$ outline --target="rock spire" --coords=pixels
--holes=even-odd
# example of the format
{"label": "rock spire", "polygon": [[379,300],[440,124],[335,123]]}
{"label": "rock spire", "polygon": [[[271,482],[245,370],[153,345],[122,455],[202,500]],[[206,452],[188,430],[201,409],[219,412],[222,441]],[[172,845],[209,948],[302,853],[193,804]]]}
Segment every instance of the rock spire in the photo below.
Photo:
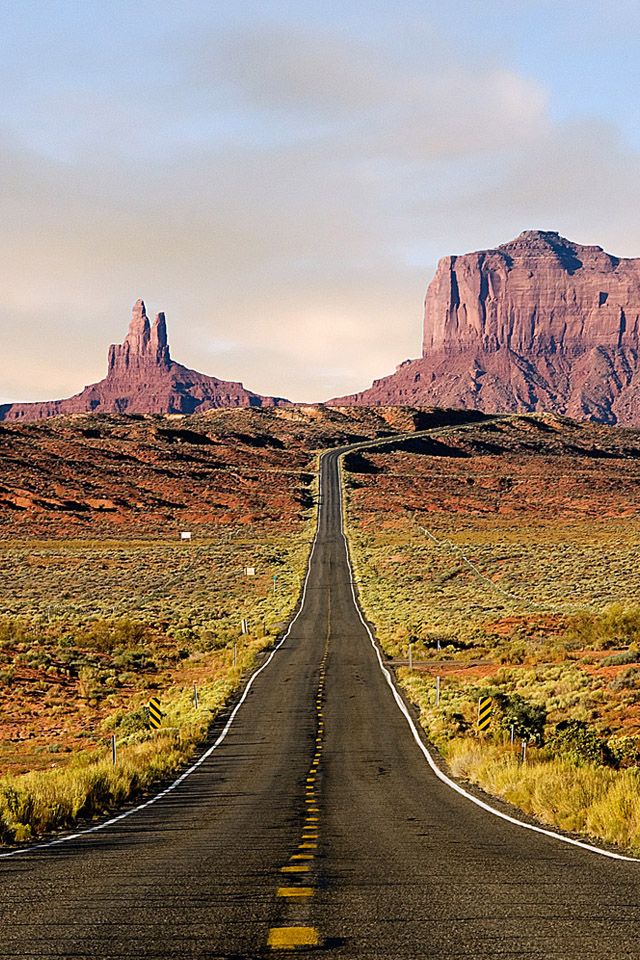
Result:
{"label": "rock spire", "polygon": [[242,383],[226,381],[188,369],[170,358],[165,313],[158,313],[152,326],[149,321],[143,299],[134,304],[128,335],[122,344],[114,344],[109,348],[107,376],[101,381],[87,387],[80,393],[68,399],[33,403],[0,405],[0,420],[36,420],[51,416],[94,412],[107,413],[164,414],[201,412],[215,407],[272,406],[288,403],[281,398],[264,397],[245,389]]}
{"label": "rock spire", "polygon": [[108,372],[117,375],[126,374],[130,371],[155,366],[169,370],[171,363],[164,312],[157,314],[152,328],[146,312],[144,301],[140,299],[134,305],[128,334],[122,345],[112,345],[109,350],[108,363]]}

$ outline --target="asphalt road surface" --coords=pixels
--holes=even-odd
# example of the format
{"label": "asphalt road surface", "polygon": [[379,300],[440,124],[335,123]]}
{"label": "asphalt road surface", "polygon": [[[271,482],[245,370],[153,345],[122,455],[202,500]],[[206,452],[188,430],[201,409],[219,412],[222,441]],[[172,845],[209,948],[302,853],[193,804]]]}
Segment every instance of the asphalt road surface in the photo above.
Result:
{"label": "asphalt road surface", "polygon": [[439,780],[428,765],[396,701],[355,606],[341,525],[337,451],[323,457],[319,525],[302,609],[288,637],[252,685],[226,737],[212,755],[179,786],[153,804],[94,834],[0,860],[0,958],[253,958],[301,954],[379,960],[530,958],[617,960],[640,957],[640,864],[613,860],[509,823],[483,810]]}

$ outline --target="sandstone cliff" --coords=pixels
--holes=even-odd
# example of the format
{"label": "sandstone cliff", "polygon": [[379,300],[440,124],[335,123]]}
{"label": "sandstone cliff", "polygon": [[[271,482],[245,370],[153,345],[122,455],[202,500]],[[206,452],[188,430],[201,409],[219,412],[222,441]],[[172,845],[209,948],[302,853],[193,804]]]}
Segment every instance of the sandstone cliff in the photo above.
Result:
{"label": "sandstone cliff", "polygon": [[191,370],[173,361],[170,356],[164,313],[159,313],[151,326],[143,300],[138,300],[134,306],[128,335],[122,345],[112,345],[109,350],[107,376],[102,381],[86,387],[82,392],[67,399],[37,403],[19,403],[0,405],[0,420],[30,421],[58,415],[93,412],[104,413],[194,413],[220,407],[275,406],[289,402],[280,398],[264,397],[245,389],[242,383],[226,381]]}
{"label": "sandstone cliff", "polygon": [[485,411],[525,411],[550,410],[580,418],[640,426],[640,259],[621,259],[604,252],[600,246],[580,246],[550,231],[526,231],[520,237],[495,249],[442,258],[426,296],[422,358],[401,364],[393,375],[374,382],[368,390],[330,402],[338,404],[398,404],[473,407]]}

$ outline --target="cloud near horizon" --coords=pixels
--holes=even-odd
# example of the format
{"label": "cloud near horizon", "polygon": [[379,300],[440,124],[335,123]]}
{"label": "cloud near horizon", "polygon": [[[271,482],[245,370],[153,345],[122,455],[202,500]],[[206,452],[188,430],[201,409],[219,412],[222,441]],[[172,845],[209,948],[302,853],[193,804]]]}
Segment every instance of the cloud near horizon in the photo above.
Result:
{"label": "cloud near horizon", "polygon": [[144,71],[124,43],[118,55],[133,73],[123,77],[119,63],[85,56],[77,67],[64,63],[65,43],[43,77],[29,76],[31,103],[0,114],[0,161],[4,182],[0,231],[5,252],[0,294],[3,349],[0,364],[0,396],[6,401],[66,397],[105,375],[107,345],[125,338],[132,303],[141,296],[151,312],[166,310],[172,354],[179,362],[222,378],[243,381],[250,390],[309,402],[360,390],[420,350],[423,297],[439,256],[500,244],[528,228],[556,229],[580,242],[596,242],[620,256],[640,256],[640,226],[628,215],[638,201],[640,157],[612,122],[598,115],[556,119],[546,83],[491,50],[471,49],[422,24],[403,45],[388,37],[262,18],[244,24],[216,22],[214,13],[199,17],[148,37]]}

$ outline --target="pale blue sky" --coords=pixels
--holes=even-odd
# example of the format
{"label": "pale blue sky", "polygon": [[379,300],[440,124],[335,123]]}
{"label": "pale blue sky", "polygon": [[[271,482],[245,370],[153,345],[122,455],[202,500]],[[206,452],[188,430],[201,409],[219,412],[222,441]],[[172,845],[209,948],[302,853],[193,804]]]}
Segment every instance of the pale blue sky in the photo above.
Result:
{"label": "pale blue sky", "polygon": [[512,0],[293,2],[98,0],[0,0],[0,160],[3,176],[0,223],[3,258],[0,306],[4,351],[0,359],[0,398],[28,400],[66,395],[103,376],[107,346],[126,334],[131,304],[142,295],[151,310],[166,309],[173,355],[179,361],[224,378],[243,380],[251,389],[309,401],[360,389],[420,349],[421,304],[439,256],[500,244],[528,228],[555,229],[580,242],[601,244],[619,256],[640,256],[640,113],[638,106],[640,6],[636,1]]}

